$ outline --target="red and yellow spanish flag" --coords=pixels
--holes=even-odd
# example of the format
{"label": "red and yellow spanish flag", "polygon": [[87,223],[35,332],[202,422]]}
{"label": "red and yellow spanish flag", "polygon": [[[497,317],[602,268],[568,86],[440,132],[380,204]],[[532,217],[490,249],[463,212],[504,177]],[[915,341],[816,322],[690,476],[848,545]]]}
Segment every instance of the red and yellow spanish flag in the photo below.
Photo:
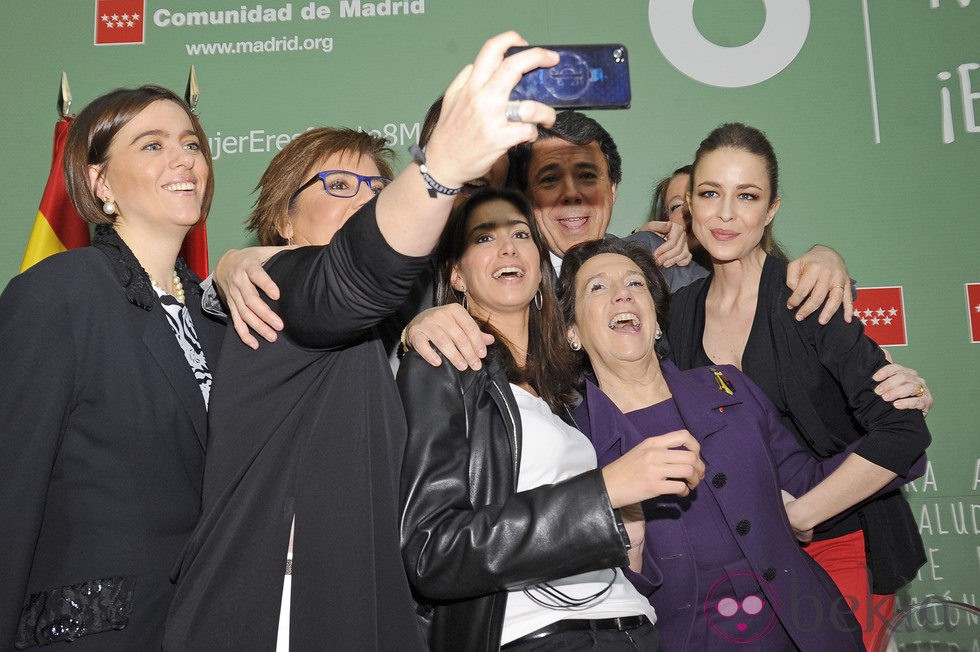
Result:
{"label": "red and yellow spanish flag", "polygon": [[[67,193],[63,169],[63,151],[72,117],[65,116],[55,125],[52,165],[20,270],[22,272],[36,263],[53,254],[90,244],[90,227],[77,212]],[[186,235],[180,254],[190,268],[203,279],[209,272],[206,225],[203,220]]]}
{"label": "red and yellow spanish flag", "polygon": [[49,256],[69,249],[90,245],[89,225],[79,216],[67,193],[62,163],[64,147],[72,117],[64,116],[55,126],[53,151],[51,169],[25,253],[20,272]]}
{"label": "red and yellow spanish flag", "polygon": [[203,279],[209,275],[209,266],[207,236],[205,220],[203,218],[185,237],[180,253],[190,269]]}

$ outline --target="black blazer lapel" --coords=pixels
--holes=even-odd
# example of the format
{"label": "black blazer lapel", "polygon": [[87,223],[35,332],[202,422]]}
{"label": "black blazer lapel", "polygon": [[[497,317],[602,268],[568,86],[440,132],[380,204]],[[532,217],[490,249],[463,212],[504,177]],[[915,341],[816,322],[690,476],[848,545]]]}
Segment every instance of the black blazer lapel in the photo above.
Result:
{"label": "black blazer lapel", "polygon": [[172,330],[166,320],[162,306],[147,313],[147,325],[144,331],[142,340],[153,358],[157,362],[185,409],[193,425],[202,450],[207,448],[207,411],[199,385],[194,377]]}

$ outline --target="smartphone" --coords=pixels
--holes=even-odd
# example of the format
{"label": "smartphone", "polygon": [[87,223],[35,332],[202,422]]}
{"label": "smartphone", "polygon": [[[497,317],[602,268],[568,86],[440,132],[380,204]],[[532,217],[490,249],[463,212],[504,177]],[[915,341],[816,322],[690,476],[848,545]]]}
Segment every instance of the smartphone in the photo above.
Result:
{"label": "smartphone", "polygon": [[[510,95],[513,100],[535,100],[558,109],[625,109],[630,107],[631,97],[627,48],[620,44],[594,44],[590,45],[549,45],[537,46],[557,52],[560,56],[560,62],[554,67],[535,69],[525,74]],[[508,48],[507,55],[535,46]]]}

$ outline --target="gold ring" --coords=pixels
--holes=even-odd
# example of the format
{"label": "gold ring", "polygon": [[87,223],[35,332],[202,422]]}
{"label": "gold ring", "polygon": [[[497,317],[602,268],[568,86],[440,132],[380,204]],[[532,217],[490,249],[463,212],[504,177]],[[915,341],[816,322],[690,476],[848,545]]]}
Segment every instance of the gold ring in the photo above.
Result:
{"label": "gold ring", "polygon": [[844,285],[840,284],[833,284],[831,287],[832,289],[837,288],[843,291],[844,291]]}
{"label": "gold ring", "polygon": [[924,395],[925,391],[925,387],[921,384],[918,385],[918,390],[915,396],[917,397],[921,397]]}

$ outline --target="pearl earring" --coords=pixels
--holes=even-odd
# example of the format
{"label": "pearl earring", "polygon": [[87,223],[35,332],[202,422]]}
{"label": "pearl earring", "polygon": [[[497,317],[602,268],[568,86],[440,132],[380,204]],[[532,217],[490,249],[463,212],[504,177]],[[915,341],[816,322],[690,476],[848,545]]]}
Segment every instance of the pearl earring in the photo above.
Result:
{"label": "pearl earring", "polygon": [[114,202],[110,200],[106,199],[102,206],[102,211],[107,215],[113,215],[117,213],[117,208]]}

